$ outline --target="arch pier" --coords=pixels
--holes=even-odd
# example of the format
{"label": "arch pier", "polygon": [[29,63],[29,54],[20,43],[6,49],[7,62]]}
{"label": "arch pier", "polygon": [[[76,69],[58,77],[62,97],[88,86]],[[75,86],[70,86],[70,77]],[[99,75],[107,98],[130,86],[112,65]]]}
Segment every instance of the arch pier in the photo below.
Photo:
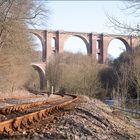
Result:
{"label": "arch pier", "polygon": [[46,75],[46,71],[45,70],[46,64],[44,63],[31,63],[31,65],[36,71],[37,69],[38,75],[39,73],[40,85],[40,90],[45,90],[47,87]]}

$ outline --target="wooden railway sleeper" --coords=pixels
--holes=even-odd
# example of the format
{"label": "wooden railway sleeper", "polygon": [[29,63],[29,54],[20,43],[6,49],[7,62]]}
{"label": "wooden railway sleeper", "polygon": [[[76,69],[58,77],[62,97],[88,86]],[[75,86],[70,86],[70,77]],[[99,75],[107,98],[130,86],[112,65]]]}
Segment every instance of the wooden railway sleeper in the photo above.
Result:
{"label": "wooden railway sleeper", "polygon": [[19,121],[15,119],[12,123],[13,129],[14,129],[18,130],[21,124],[21,121]]}
{"label": "wooden railway sleeper", "polygon": [[34,120],[34,117],[32,116],[28,117],[28,120],[27,120],[30,125]]}
{"label": "wooden railway sleeper", "polygon": [[33,116],[33,122],[38,122],[38,120],[37,116]]}
{"label": "wooden railway sleeper", "polygon": [[39,112],[37,113],[38,119],[39,120],[41,120],[42,114],[43,113]]}
{"label": "wooden railway sleeper", "polygon": [[47,117],[45,113],[45,111],[44,109],[41,113],[41,120],[43,120]]}
{"label": "wooden railway sleeper", "polygon": [[3,133],[9,133],[7,134],[11,135],[13,131],[13,129],[8,127],[4,127]]}
{"label": "wooden railway sleeper", "polygon": [[20,125],[21,129],[26,128],[27,127],[27,123],[23,121],[22,120]]}

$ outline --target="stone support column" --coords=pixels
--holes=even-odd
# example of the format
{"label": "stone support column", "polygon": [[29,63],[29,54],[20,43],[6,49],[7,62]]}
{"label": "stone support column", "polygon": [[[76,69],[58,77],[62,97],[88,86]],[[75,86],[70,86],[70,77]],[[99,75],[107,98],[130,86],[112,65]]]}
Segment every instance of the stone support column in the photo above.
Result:
{"label": "stone support column", "polygon": [[96,55],[97,51],[96,47],[97,35],[96,37],[93,33],[89,34],[91,35],[90,46],[91,44],[91,53],[92,57],[96,60]]}
{"label": "stone support column", "polygon": [[51,33],[47,32],[46,33],[46,42],[45,40],[46,46],[46,61],[48,61],[50,56],[51,56],[52,52],[51,44],[51,40],[52,38]]}
{"label": "stone support column", "polygon": [[63,53],[64,51],[64,42],[65,38],[63,37],[65,37],[63,33],[64,32],[58,31],[57,34],[57,43],[58,53]]}

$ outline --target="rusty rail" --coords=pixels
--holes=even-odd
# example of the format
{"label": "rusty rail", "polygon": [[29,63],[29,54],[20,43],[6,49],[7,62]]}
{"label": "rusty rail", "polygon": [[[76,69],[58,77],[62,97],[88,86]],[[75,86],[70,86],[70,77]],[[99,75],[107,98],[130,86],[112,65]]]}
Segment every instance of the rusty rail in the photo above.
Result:
{"label": "rusty rail", "polygon": [[43,105],[52,104],[58,101],[63,99],[63,97],[59,97],[61,98],[54,99],[53,101],[41,101],[30,103],[26,103],[18,105],[8,106],[9,107],[0,108],[0,114],[6,115],[9,114],[16,112],[20,112],[27,111],[29,109]]}
{"label": "rusty rail", "polygon": [[[0,134],[4,133],[5,132],[9,134],[13,133],[12,132],[21,130],[24,127],[26,127],[26,125],[29,125],[37,121],[39,121],[46,118],[55,113],[57,113],[63,110],[70,109],[71,109],[77,105],[78,102],[79,104],[80,98],[81,97],[73,95],[69,95],[64,95],[64,97],[54,100],[48,102],[48,101],[34,103],[30,104],[22,105],[18,105],[16,109],[16,105],[15,107],[4,108],[0,110],[1,113],[6,114],[7,114],[9,110],[9,113],[12,113],[16,111],[22,112],[23,111],[30,110],[32,108],[38,107],[46,105],[46,106],[45,110],[44,108],[36,111],[36,110],[30,113],[24,114],[26,115],[17,116],[13,118],[0,122]],[[65,96],[66,96],[68,96],[67,97],[66,99]],[[48,105],[50,106],[47,106]]]}

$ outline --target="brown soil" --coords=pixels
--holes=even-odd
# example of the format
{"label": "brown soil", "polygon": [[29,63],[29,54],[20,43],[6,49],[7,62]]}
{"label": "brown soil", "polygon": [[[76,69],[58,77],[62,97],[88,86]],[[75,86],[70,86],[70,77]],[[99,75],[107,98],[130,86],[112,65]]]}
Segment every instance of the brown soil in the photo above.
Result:
{"label": "brown soil", "polygon": [[140,130],[137,129],[132,126],[129,119],[118,113],[114,113],[110,108],[98,100],[91,100],[87,102],[82,104],[74,109],[70,111],[65,111],[61,113],[53,115],[54,116],[36,123],[35,123],[29,126],[27,126],[20,131],[15,131],[13,135],[11,136],[6,135],[8,134],[2,135],[0,137],[2,139],[18,139],[22,140],[31,139],[37,139],[35,140],[42,139],[48,139],[61,140],[65,139],[74,140],[106,140],[136,140],[140,139]]}

